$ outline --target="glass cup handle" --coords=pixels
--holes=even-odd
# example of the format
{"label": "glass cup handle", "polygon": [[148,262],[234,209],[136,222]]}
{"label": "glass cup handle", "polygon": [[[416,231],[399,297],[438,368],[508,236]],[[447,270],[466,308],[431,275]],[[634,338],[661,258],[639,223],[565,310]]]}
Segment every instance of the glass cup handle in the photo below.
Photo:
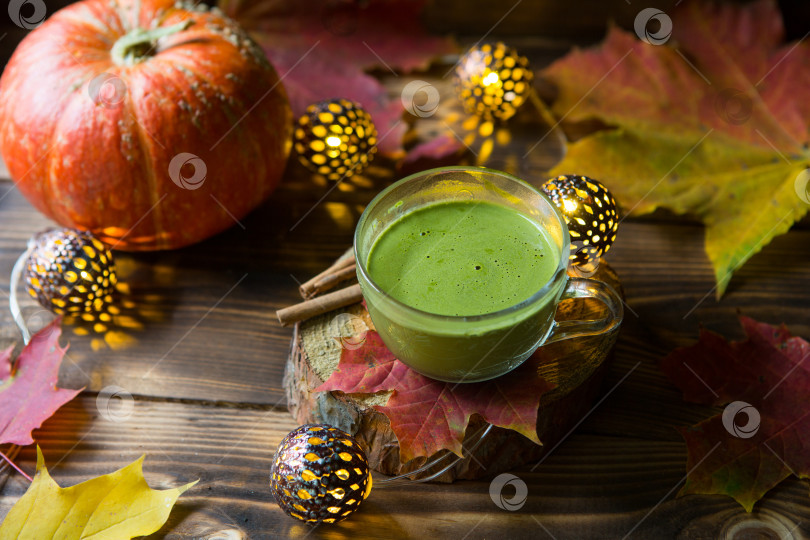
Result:
{"label": "glass cup handle", "polygon": [[617,292],[609,285],[601,281],[581,278],[569,278],[567,285],[559,300],[583,298],[594,298],[602,302],[608,309],[608,313],[604,318],[593,320],[555,321],[550,337],[545,341],[544,345],[558,341],[581,336],[589,336],[603,334],[618,328],[623,318],[623,303]]}

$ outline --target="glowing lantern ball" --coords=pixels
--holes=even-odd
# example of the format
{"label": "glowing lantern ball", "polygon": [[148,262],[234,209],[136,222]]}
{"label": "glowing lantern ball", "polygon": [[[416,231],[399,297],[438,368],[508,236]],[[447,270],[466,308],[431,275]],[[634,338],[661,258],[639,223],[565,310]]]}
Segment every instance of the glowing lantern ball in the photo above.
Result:
{"label": "glowing lantern ball", "polygon": [[372,479],[365,453],[359,443],[348,433],[327,424],[306,424],[289,433],[282,441],[278,449],[271,469],[270,478],[271,492],[282,510],[290,516],[311,524],[340,522],[354,512],[371,491]]}
{"label": "glowing lantern ball", "polygon": [[576,266],[585,266],[596,261],[607,252],[615,240],[619,222],[617,207],[614,197],[605,186],[596,180],[582,175],[562,175],[546,181],[542,187],[543,192],[553,201],[563,215],[568,226],[571,240],[570,262]]}
{"label": "glowing lantern ball", "polygon": [[112,301],[112,294],[117,281],[112,255],[108,248],[90,232],[67,228],[55,228],[39,233],[31,240],[32,250],[25,264],[25,277],[28,293],[44,307],[58,314],[75,314],[102,310],[106,304]]}
{"label": "glowing lantern ball", "polygon": [[372,159],[376,150],[377,132],[370,115],[358,104],[345,99],[334,99],[311,104],[299,119],[294,134],[294,147],[302,164],[313,172],[324,176],[328,179],[336,181],[362,171]]}
{"label": "glowing lantern ball", "polygon": [[517,109],[526,101],[532,88],[533,75],[526,57],[519,55],[515,49],[500,43],[488,44],[472,48],[462,56],[456,69],[456,83],[458,94],[467,112],[487,118],[506,120],[514,115]]}

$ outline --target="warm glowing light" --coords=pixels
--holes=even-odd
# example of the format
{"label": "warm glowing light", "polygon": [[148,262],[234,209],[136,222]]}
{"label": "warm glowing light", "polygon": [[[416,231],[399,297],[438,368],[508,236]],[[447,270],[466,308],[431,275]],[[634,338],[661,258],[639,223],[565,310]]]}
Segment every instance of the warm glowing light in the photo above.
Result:
{"label": "warm glowing light", "polygon": [[482,81],[483,86],[489,86],[498,83],[499,79],[499,75],[495,72],[491,72],[485,76]]}
{"label": "warm glowing light", "polygon": [[532,91],[533,73],[526,58],[513,48],[501,43],[491,44],[487,43],[480,46],[476,45],[462,56],[455,71],[455,85],[461,102],[466,112],[475,114],[487,120],[506,120],[512,117],[520,106],[525,103]]}
{"label": "warm glowing light", "polygon": [[336,181],[361,172],[372,158],[376,150],[377,133],[370,115],[357,104],[345,99],[338,98],[311,104],[298,120],[294,135],[294,148],[301,163],[318,177]]}
{"label": "warm glowing light", "polygon": [[567,199],[563,201],[564,208],[567,213],[571,213],[575,212],[577,208],[577,204],[574,200]]}

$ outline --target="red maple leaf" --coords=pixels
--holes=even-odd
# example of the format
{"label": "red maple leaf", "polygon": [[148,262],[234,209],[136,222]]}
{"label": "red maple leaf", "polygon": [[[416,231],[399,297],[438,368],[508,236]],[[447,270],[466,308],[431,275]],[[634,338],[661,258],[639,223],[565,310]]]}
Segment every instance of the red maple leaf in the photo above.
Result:
{"label": "red maple leaf", "polygon": [[28,445],[34,442],[30,431],[40,427],[42,423],[64,404],[74,398],[81,391],[56,388],[59,369],[63,356],[67,348],[59,348],[58,341],[61,331],[58,318],[37,333],[25,347],[19,356],[14,367],[11,363],[12,347],[0,353],[0,444],[11,443],[21,445]]}
{"label": "red maple leaf", "polygon": [[701,330],[699,341],[693,346],[677,349],[662,361],[662,369],[683,392],[685,401],[726,407],[722,413],[681,431],[688,447],[687,481],[680,493],[725,494],[732,496],[749,512],[763,495],[791,474],[806,479],[810,474],[810,410],[806,405],[810,399],[810,363],[805,362],[810,355],[810,343],[798,337],[792,337],[785,326],[775,327],[741,316],[741,323],[748,338],[744,341],[730,343],[714,332]]}
{"label": "red maple leaf", "polygon": [[421,375],[396,359],[383,343],[377,332],[368,331],[364,345],[356,349],[343,349],[337,370],[314,391],[340,391],[346,393],[372,393],[384,391],[393,391],[386,405],[374,407],[388,418],[400,444],[400,458],[403,463],[420,456],[430,456],[442,449],[447,449],[461,456],[464,434],[472,414],[477,414],[493,425],[517,431],[536,443],[541,444],[535,431],[540,397],[554,387],[537,374],[536,366],[529,362],[505,376],[485,382],[456,384],[437,381]]}
{"label": "red maple leaf", "polygon": [[427,68],[431,59],[456,50],[450,38],[428,36],[420,23],[420,15],[425,2],[409,0],[373,0],[366,2],[347,0],[250,0],[220,0],[219,5],[223,11],[244,26],[263,48],[282,78],[295,114],[300,116],[309,104],[325,99],[343,97],[359,102],[371,115],[378,129],[380,151],[389,154],[399,152],[406,127],[401,120],[404,110],[398,95],[392,98],[379,80],[365,72],[370,69],[408,71]]}
{"label": "red maple leaf", "polygon": [[418,144],[409,150],[407,156],[400,165],[400,173],[405,174],[413,174],[430,168],[456,165],[461,154],[465,148],[464,144],[450,131],[439,135],[427,141]]}

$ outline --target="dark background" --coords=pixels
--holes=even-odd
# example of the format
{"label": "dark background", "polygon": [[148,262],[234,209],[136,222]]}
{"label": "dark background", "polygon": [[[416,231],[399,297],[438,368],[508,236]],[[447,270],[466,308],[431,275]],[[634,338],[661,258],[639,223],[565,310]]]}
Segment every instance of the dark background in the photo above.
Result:
{"label": "dark background", "polygon": [[[624,28],[632,29],[634,17],[642,7],[657,7],[669,13],[684,0],[650,0],[629,2],[625,0],[524,0],[508,15],[491,36],[495,38],[511,36],[533,36],[539,39],[561,40],[576,44],[586,44],[598,42],[602,38],[609,23],[613,22]],[[513,4],[499,0],[428,0],[424,15],[425,24],[431,32],[439,34],[451,34],[462,37],[468,35],[479,37],[487,32],[494,21],[498,21]],[[782,0],[778,3],[783,14],[787,41],[802,39],[810,30],[810,1]],[[29,32],[12,23],[7,13],[0,13],[0,62],[4,67],[16,44]],[[66,0],[45,0],[48,15],[73,2]],[[332,0],[330,4],[364,4],[370,0]],[[33,6],[23,5],[23,16],[27,9],[33,11]],[[206,0],[204,4],[215,5],[216,0]]]}

